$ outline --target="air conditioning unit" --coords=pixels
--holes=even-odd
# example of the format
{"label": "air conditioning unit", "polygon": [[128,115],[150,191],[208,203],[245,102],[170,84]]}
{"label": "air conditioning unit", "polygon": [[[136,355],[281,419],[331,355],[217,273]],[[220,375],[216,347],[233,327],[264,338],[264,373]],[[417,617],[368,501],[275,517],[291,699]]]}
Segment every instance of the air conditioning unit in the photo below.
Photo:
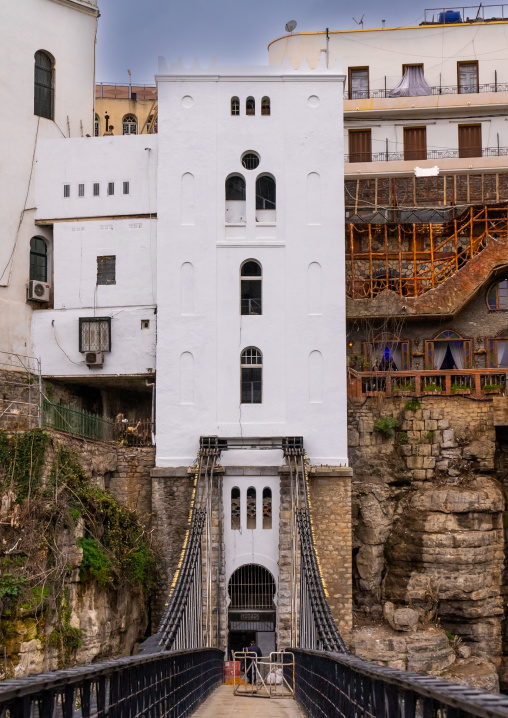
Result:
{"label": "air conditioning unit", "polygon": [[85,352],[85,362],[87,366],[92,367],[102,367],[104,360],[104,356],[103,352]]}
{"label": "air conditioning unit", "polygon": [[38,302],[44,303],[49,301],[50,297],[50,286],[48,283],[37,280],[30,280],[28,286],[28,300]]}

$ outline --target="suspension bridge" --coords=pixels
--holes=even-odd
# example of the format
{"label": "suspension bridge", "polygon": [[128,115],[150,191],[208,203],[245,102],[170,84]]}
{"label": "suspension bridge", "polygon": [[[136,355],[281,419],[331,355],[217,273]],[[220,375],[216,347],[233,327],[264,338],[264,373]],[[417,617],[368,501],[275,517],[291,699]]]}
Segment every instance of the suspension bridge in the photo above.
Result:
{"label": "suspension bridge", "polygon": [[[314,542],[304,446],[301,436],[271,440],[271,448],[281,448],[290,474],[292,555],[291,576],[291,661],[286,661],[282,652],[280,671],[292,697],[278,695],[269,689],[240,692],[224,685],[224,652],[218,648],[221,634],[219,606],[212,601],[215,579],[213,562],[212,519],[217,467],[221,456],[233,443],[218,437],[201,437],[187,532],[180,561],[157,632],[141,645],[140,655],[6,681],[0,684],[0,718],[177,718],[194,714],[199,718],[264,712],[267,717],[304,715],[318,718],[492,718],[508,716],[508,696],[487,693],[441,679],[380,666],[349,655],[331,614]],[[263,696],[278,699],[260,704]]]}

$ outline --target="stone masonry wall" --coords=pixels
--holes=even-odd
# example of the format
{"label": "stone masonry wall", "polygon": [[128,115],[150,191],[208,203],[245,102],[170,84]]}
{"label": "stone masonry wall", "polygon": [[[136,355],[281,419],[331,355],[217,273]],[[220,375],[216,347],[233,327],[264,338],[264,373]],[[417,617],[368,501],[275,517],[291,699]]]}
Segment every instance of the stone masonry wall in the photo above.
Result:
{"label": "stone masonry wall", "polygon": [[[380,619],[386,601],[416,609],[422,621],[437,621],[451,633],[459,635],[475,656],[500,664],[502,656],[503,572],[505,549],[503,530],[506,501],[506,488],[495,470],[496,434],[491,401],[475,401],[467,397],[428,396],[421,399],[421,408],[406,409],[407,398],[387,399],[372,398],[351,403],[349,410],[350,462],[354,471],[353,497],[354,603],[361,616]],[[399,423],[393,436],[386,436],[374,426],[382,417],[394,417]]]}

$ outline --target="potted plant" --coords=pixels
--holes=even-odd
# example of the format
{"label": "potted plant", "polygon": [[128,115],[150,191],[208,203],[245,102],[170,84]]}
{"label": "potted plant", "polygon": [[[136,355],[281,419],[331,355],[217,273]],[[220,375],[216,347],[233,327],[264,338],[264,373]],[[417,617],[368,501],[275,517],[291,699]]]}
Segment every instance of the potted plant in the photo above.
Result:
{"label": "potted plant", "polygon": [[482,388],[484,393],[489,394],[494,394],[499,393],[501,392],[503,388],[501,384],[485,384]]}
{"label": "potted plant", "polygon": [[427,383],[429,384],[424,384],[423,389],[424,392],[431,393],[437,393],[442,392],[442,386],[441,386],[436,383]]}

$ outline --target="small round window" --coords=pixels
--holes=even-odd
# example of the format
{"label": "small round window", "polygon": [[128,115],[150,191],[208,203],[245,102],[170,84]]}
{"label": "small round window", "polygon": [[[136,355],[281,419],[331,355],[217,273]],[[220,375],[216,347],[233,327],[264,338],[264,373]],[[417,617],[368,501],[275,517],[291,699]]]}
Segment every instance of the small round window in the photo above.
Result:
{"label": "small round window", "polygon": [[260,159],[258,155],[252,152],[248,152],[242,156],[242,164],[245,169],[252,170],[257,168],[259,164]]}

